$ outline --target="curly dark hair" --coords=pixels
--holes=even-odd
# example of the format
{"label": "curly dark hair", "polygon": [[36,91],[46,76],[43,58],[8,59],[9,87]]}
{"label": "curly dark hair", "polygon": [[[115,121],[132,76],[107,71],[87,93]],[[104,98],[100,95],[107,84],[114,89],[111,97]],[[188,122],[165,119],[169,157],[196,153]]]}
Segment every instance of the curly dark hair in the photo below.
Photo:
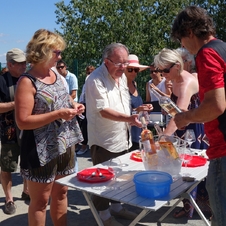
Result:
{"label": "curly dark hair", "polygon": [[86,67],[86,74],[88,75],[93,71],[95,70],[95,67],[91,65],[90,65]]}
{"label": "curly dark hair", "polygon": [[206,10],[200,7],[196,6],[188,6],[178,14],[173,23],[171,33],[171,37],[175,42],[175,40],[179,40],[179,41],[184,37],[188,37],[191,31],[195,36],[196,36],[201,39],[204,40],[208,38],[211,35],[215,36],[215,27],[213,21],[213,19],[208,15]]}

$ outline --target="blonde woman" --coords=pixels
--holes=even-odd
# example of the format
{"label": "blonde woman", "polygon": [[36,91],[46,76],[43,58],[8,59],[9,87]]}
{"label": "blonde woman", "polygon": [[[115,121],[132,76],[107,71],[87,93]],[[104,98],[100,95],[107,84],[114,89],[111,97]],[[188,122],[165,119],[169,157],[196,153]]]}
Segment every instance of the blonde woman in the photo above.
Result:
{"label": "blonde woman", "polygon": [[[180,54],[175,50],[164,48],[159,54],[155,56],[154,60],[155,64],[163,75],[167,79],[171,80],[172,84],[172,90],[171,99],[177,104],[180,109],[185,110],[193,108],[198,107],[199,103],[200,103],[198,93],[199,87],[197,78],[183,68],[184,66],[183,60]],[[172,118],[166,128],[163,134],[169,135],[173,135],[176,131],[177,135],[182,131],[178,131],[175,123],[174,122],[173,118]],[[203,133],[203,124],[190,124],[188,128],[194,129],[197,133],[196,132],[197,137],[201,134]],[[195,142],[192,147],[201,148],[198,146],[199,142]],[[197,125],[201,127],[201,132],[197,127]],[[179,134],[179,136],[183,136],[183,134]],[[186,131],[181,132],[183,133]]]}
{"label": "blonde woman", "polygon": [[[185,110],[193,109],[198,107],[200,103],[198,92],[199,88],[197,77],[185,70],[184,69],[184,62],[188,62],[188,59],[184,57],[183,59],[181,55],[178,50],[173,50],[164,48],[159,54],[155,56],[154,62],[164,76],[172,81],[172,90],[171,99],[177,104],[180,109]],[[186,126],[184,130],[178,130],[173,118],[172,118],[164,131],[164,134],[169,135],[174,134],[184,139],[184,135],[187,129],[193,129],[196,137],[196,141],[192,144],[192,148],[197,149],[206,149],[208,145],[201,140],[205,137],[204,128],[203,123],[192,123]],[[174,213],[174,217],[178,218],[183,216],[192,217],[194,208],[187,199],[183,200],[184,207],[179,211]],[[195,199],[196,197],[197,187],[191,193]]]}
{"label": "blonde woman", "polygon": [[61,58],[61,53],[65,48],[65,43],[61,36],[45,29],[39,29],[34,35],[27,46],[26,51],[27,62],[33,65],[31,69],[26,73],[22,75],[18,83],[15,100],[16,118],[19,127],[23,132],[21,148],[21,174],[27,180],[29,192],[31,200],[29,205],[28,218],[29,226],[38,226],[45,225],[46,213],[46,207],[51,197],[50,208],[50,213],[54,226],[67,226],[67,221],[66,217],[67,211],[67,187],[54,183],[56,179],[61,178],[74,172],[74,152],[70,150],[72,145],[83,140],[81,132],[75,116],[84,112],[84,106],[74,102],[67,92],[60,75],[56,75],[51,69]]}

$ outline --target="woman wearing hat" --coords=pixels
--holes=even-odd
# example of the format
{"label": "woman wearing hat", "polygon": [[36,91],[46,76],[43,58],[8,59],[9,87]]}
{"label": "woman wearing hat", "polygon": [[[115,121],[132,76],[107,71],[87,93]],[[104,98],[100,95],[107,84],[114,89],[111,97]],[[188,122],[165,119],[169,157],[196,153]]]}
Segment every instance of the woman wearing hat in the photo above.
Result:
{"label": "woman wearing hat", "polygon": [[[131,108],[132,110],[136,110],[137,112],[142,111],[151,111],[153,108],[151,104],[143,104],[143,101],[137,89],[137,85],[135,81],[138,72],[145,70],[146,69],[150,67],[148,66],[139,64],[139,60],[137,56],[133,54],[130,54],[128,58],[129,65],[128,65],[126,71],[125,69],[125,74],[127,78],[127,82],[130,94],[131,100]],[[139,137],[141,133],[141,128],[132,125],[131,129],[132,141],[133,144],[129,151],[139,149]]]}

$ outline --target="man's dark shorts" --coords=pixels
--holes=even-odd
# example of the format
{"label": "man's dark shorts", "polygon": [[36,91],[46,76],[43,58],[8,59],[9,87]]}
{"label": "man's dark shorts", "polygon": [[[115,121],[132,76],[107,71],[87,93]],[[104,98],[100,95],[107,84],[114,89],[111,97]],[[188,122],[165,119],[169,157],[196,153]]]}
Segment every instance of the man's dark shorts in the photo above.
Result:
{"label": "man's dark shorts", "polygon": [[17,169],[18,164],[18,160],[20,153],[20,148],[18,144],[12,143],[14,144],[1,144],[1,151],[0,162],[1,170],[5,172],[15,172]]}

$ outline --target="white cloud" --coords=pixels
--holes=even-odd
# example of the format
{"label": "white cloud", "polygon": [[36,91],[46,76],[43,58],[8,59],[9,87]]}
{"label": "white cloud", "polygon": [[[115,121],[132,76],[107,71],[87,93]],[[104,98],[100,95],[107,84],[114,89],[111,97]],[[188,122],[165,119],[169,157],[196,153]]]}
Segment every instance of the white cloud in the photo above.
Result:
{"label": "white cloud", "polygon": [[[9,43],[8,42],[8,39],[6,38],[8,35],[4,33],[0,33],[0,43],[5,44]],[[2,46],[1,45],[1,47],[2,47]]]}
{"label": "white cloud", "polygon": [[26,41],[22,40],[16,40],[16,43],[24,43]]}

